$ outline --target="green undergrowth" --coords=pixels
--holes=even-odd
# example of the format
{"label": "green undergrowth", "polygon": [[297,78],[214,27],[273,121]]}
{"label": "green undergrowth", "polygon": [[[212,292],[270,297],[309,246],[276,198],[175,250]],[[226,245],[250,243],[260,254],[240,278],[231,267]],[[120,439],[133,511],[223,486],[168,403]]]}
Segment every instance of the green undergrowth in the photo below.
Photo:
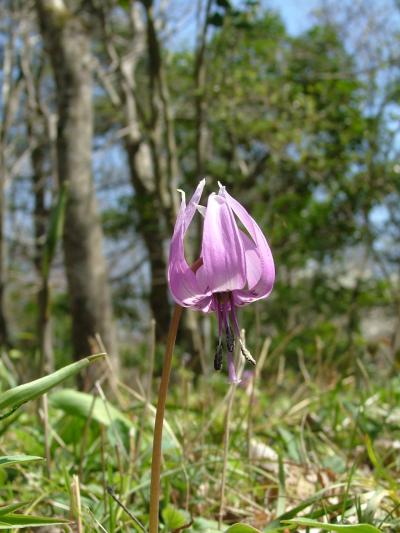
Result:
{"label": "green undergrowth", "polygon": [[[183,368],[176,368],[173,373],[164,428],[164,459],[162,479],[161,531],[215,532],[220,530],[232,533],[306,531],[333,531],[353,533],[400,532],[400,379],[397,375],[383,377],[377,368],[357,368],[343,375],[337,371],[314,372],[310,369],[269,371],[268,359],[262,374],[254,384],[254,374],[245,372],[242,384],[235,389],[230,418],[229,450],[226,459],[226,484],[221,508],[221,479],[224,462],[223,440],[230,388],[223,373],[199,378]],[[54,521],[53,531],[74,531],[80,522],[83,531],[125,532],[146,530],[148,517],[152,432],[155,410],[157,378],[153,381],[152,396],[146,399],[148,389],[145,376],[134,379],[133,371],[126,369],[125,382],[111,388],[105,381],[90,393],[82,393],[64,384],[48,391],[44,401],[40,391],[32,398],[23,397],[32,401],[6,413],[0,428],[0,529],[30,528],[45,524],[45,519]],[[1,366],[2,390],[8,389],[12,379],[6,368]],[[43,519],[40,524],[29,522],[29,516]],[[2,516],[8,517],[22,525],[2,521]]]}

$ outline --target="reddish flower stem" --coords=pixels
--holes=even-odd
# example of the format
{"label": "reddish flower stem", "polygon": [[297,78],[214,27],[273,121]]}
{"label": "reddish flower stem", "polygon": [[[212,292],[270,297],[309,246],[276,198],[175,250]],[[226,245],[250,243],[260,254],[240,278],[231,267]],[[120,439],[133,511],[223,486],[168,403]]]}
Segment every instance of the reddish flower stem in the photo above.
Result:
{"label": "reddish flower stem", "polygon": [[[153,443],[151,473],[150,498],[149,519],[149,533],[158,533],[160,490],[161,486],[160,482],[162,453],[162,438],[165,409],[167,395],[172,363],[172,359],[177,333],[183,308],[176,304],[173,313],[169,329],[165,351],[164,362],[159,390],[154,430]],[[190,267],[195,273],[202,264],[202,260],[199,259]]]}
{"label": "reddish flower stem", "polygon": [[158,533],[158,523],[160,491],[160,486],[161,464],[162,454],[161,450],[162,446],[162,439],[163,425],[168,387],[171,371],[173,351],[179,324],[183,309],[180,305],[175,305],[173,314],[168,334],[161,380],[160,384],[154,430],[151,473],[150,500],[149,523],[149,533]]}

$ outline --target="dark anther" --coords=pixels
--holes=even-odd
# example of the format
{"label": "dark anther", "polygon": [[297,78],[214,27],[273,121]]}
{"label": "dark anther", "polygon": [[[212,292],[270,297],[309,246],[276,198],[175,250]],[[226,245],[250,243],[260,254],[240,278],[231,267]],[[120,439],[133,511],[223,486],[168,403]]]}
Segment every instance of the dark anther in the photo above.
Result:
{"label": "dark anther", "polygon": [[218,371],[219,370],[221,370],[222,366],[223,355],[222,352],[222,344],[220,340],[219,340],[216,351],[214,359],[214,369]]}
{"label": "dark anther", "polygon": [[227,326],[226,329],[226,339],[227,349],[229,352],[233,352],[234,350],[235,343],[235,339],[231,328],[229,327],[231,326]]}

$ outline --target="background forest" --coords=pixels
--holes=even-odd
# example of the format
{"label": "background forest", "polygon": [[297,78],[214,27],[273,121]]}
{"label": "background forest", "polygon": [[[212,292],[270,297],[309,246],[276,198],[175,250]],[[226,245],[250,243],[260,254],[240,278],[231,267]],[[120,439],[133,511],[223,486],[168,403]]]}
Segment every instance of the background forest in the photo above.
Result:
{"label": "background forest", "polygon": [[[354,533],[395,532],[400,530],[400,405],[400,158],[400,4],[394,0],[312,1],[314,9],[302,31],[290,32],[276,4],[255,0],[0,0],[0,346],[0,391],[37,379],[94,353],[108,352],[107,359],[75,364],[63,385],[42,396],[48,386],[13,402],[0,394],[0,502],[0,529],[43,527],[42,531],[147,531],[152,429],[163,352],[173,307],[167,280],[168,247],[180,201],[178,188],[190,195],[202,176],[207,176],[207,194],[216,190],[219,179],[264,229],[275,259],[277,279],[271,296],[240,311],[247,344],[259,362],[255,369],[245,366],[240,386],[229,386],[225,372],[213,372],[217,330],[215,317],[185,310],[177,343],[166,415],[160,528],[164,531],[218,531],[240,521],[264,531],[296,531],[314,520],[329,522],[340,533],[341,524],[368,524]],[[193,261],[200,253],[201,215],[187,240],[187,257]]]}

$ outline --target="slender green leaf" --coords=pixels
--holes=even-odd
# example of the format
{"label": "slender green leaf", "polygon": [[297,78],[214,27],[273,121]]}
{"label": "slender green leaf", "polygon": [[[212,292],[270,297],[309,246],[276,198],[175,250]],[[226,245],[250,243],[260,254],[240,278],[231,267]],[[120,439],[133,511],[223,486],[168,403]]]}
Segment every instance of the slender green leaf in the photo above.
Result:
{"label": "slender green leaf", "polygon": [[10,514],[19,509],[29,504],[26,502],[22,503],[19,503],[11,504],[3,506],[0,507],[0,520],[2,515]]}
{"label": "slender green leaf", "polygon": [[[8,467],[17,464],[29,462],[42,461],[44,460],[44,458],[36,456],[22,455],[15,455],[11,456],[0,456],[0,468],[4,467]],[[1,507],[0,509],[0,514],[1,512]]]}
{"label": "slender green leaf", "polygon": [[242,524],[238,523],[231,526],[226,530],[225,529],[225,533],[260,533],[260,531],[251,526],[246,524]]}
{"label": "slender green leaf", "polygon": [[40,396],[55,386],[76,374],[98,359],[107,356],[103,353],[99,353],[88,357],[64,367],[53,373],[33,381],[8,390],[0,395],[0,419],[10,415],[18,408],[25,403]]}
{"label": "slender green leaf", "polygon": [[319,491],[310,497],[306,499],[297,506],[288,511],[276,518],[272,521],[262,530],[266,533],[272,533],[277,530],[283,528],[282,523],[294,517],[299,513],[308,507],[314,504],[323,497],[326,492],[335,488],[343,487],[343,483],[339,483],[323,489]]}
{"label": "slender green leaf", "polygon": [[373,448],[373,444],[370,437],[367,434],[366,439],[366,443],[367,451],[369,458],[374,466],[377,472],[380,476],[388,481],[392,489],[395,491],[397,490],[397,482],[390,474],[384,466]]}
{"label": "slender green leaf", "polygon": [[286,520],[285,523],[289,525],[301,526],[308,527],[318,527],[323,530],[336,532],[341,533],[383,533],[379,529],[372,525],[368,524],[341,525],[333,524],[328,524],[305,518],[295,518],[297,519]]}
{"label": "slender green leaf", "polygon": [[31,527],[36,527],[52,525],[60,525],[69,523],[69,521],[61,518],[53,518],[37,516],[33,516],[18,514],[8,514],[0,516],[0,529],[4,530],[12,528],[18,528],[16,529]]}
{"label": "slender green leaf", "polygon": [[278,491],[277,506],[277,510],[276,512],[278,516],[284,513],[286,506],[286,494],[285,473],[284,466],[281,454],[279,456],[279,473],[278,477],[279,483]]}
{"label": "slender green leaf", "polygon": [[66,413],[86,419],[90,416],[95,421],[107,427],[111,425],[113,421],[118,420],[124,423],[127,427],[132,428],[132,423],[121,411],[114,407],[111,403],[91,394],[76,391],[72,389],[63,389],[52,393],[49,397],[49,403],[54,407],[60,409]]}
{"label": "slender green leaf", "polygon": [[[53,393],[49,397],[49,401],[52,406],[72,415],[81,417],[86,419],[90,416],[96,421],[108,427],[117,420],[121,421],[125,426],[131,430],[135,430],[136,426],[119,410],[109,402],[90,394],[76,391],[72,389],[64,389]],[[164,451],[170,448],[180,448],[179,442],[171,427],[165,419],[164,424],[165,435],[163,438],[163,447]],[[154,405],[148,405],[148,420],[154,424],[155,410]]]}

